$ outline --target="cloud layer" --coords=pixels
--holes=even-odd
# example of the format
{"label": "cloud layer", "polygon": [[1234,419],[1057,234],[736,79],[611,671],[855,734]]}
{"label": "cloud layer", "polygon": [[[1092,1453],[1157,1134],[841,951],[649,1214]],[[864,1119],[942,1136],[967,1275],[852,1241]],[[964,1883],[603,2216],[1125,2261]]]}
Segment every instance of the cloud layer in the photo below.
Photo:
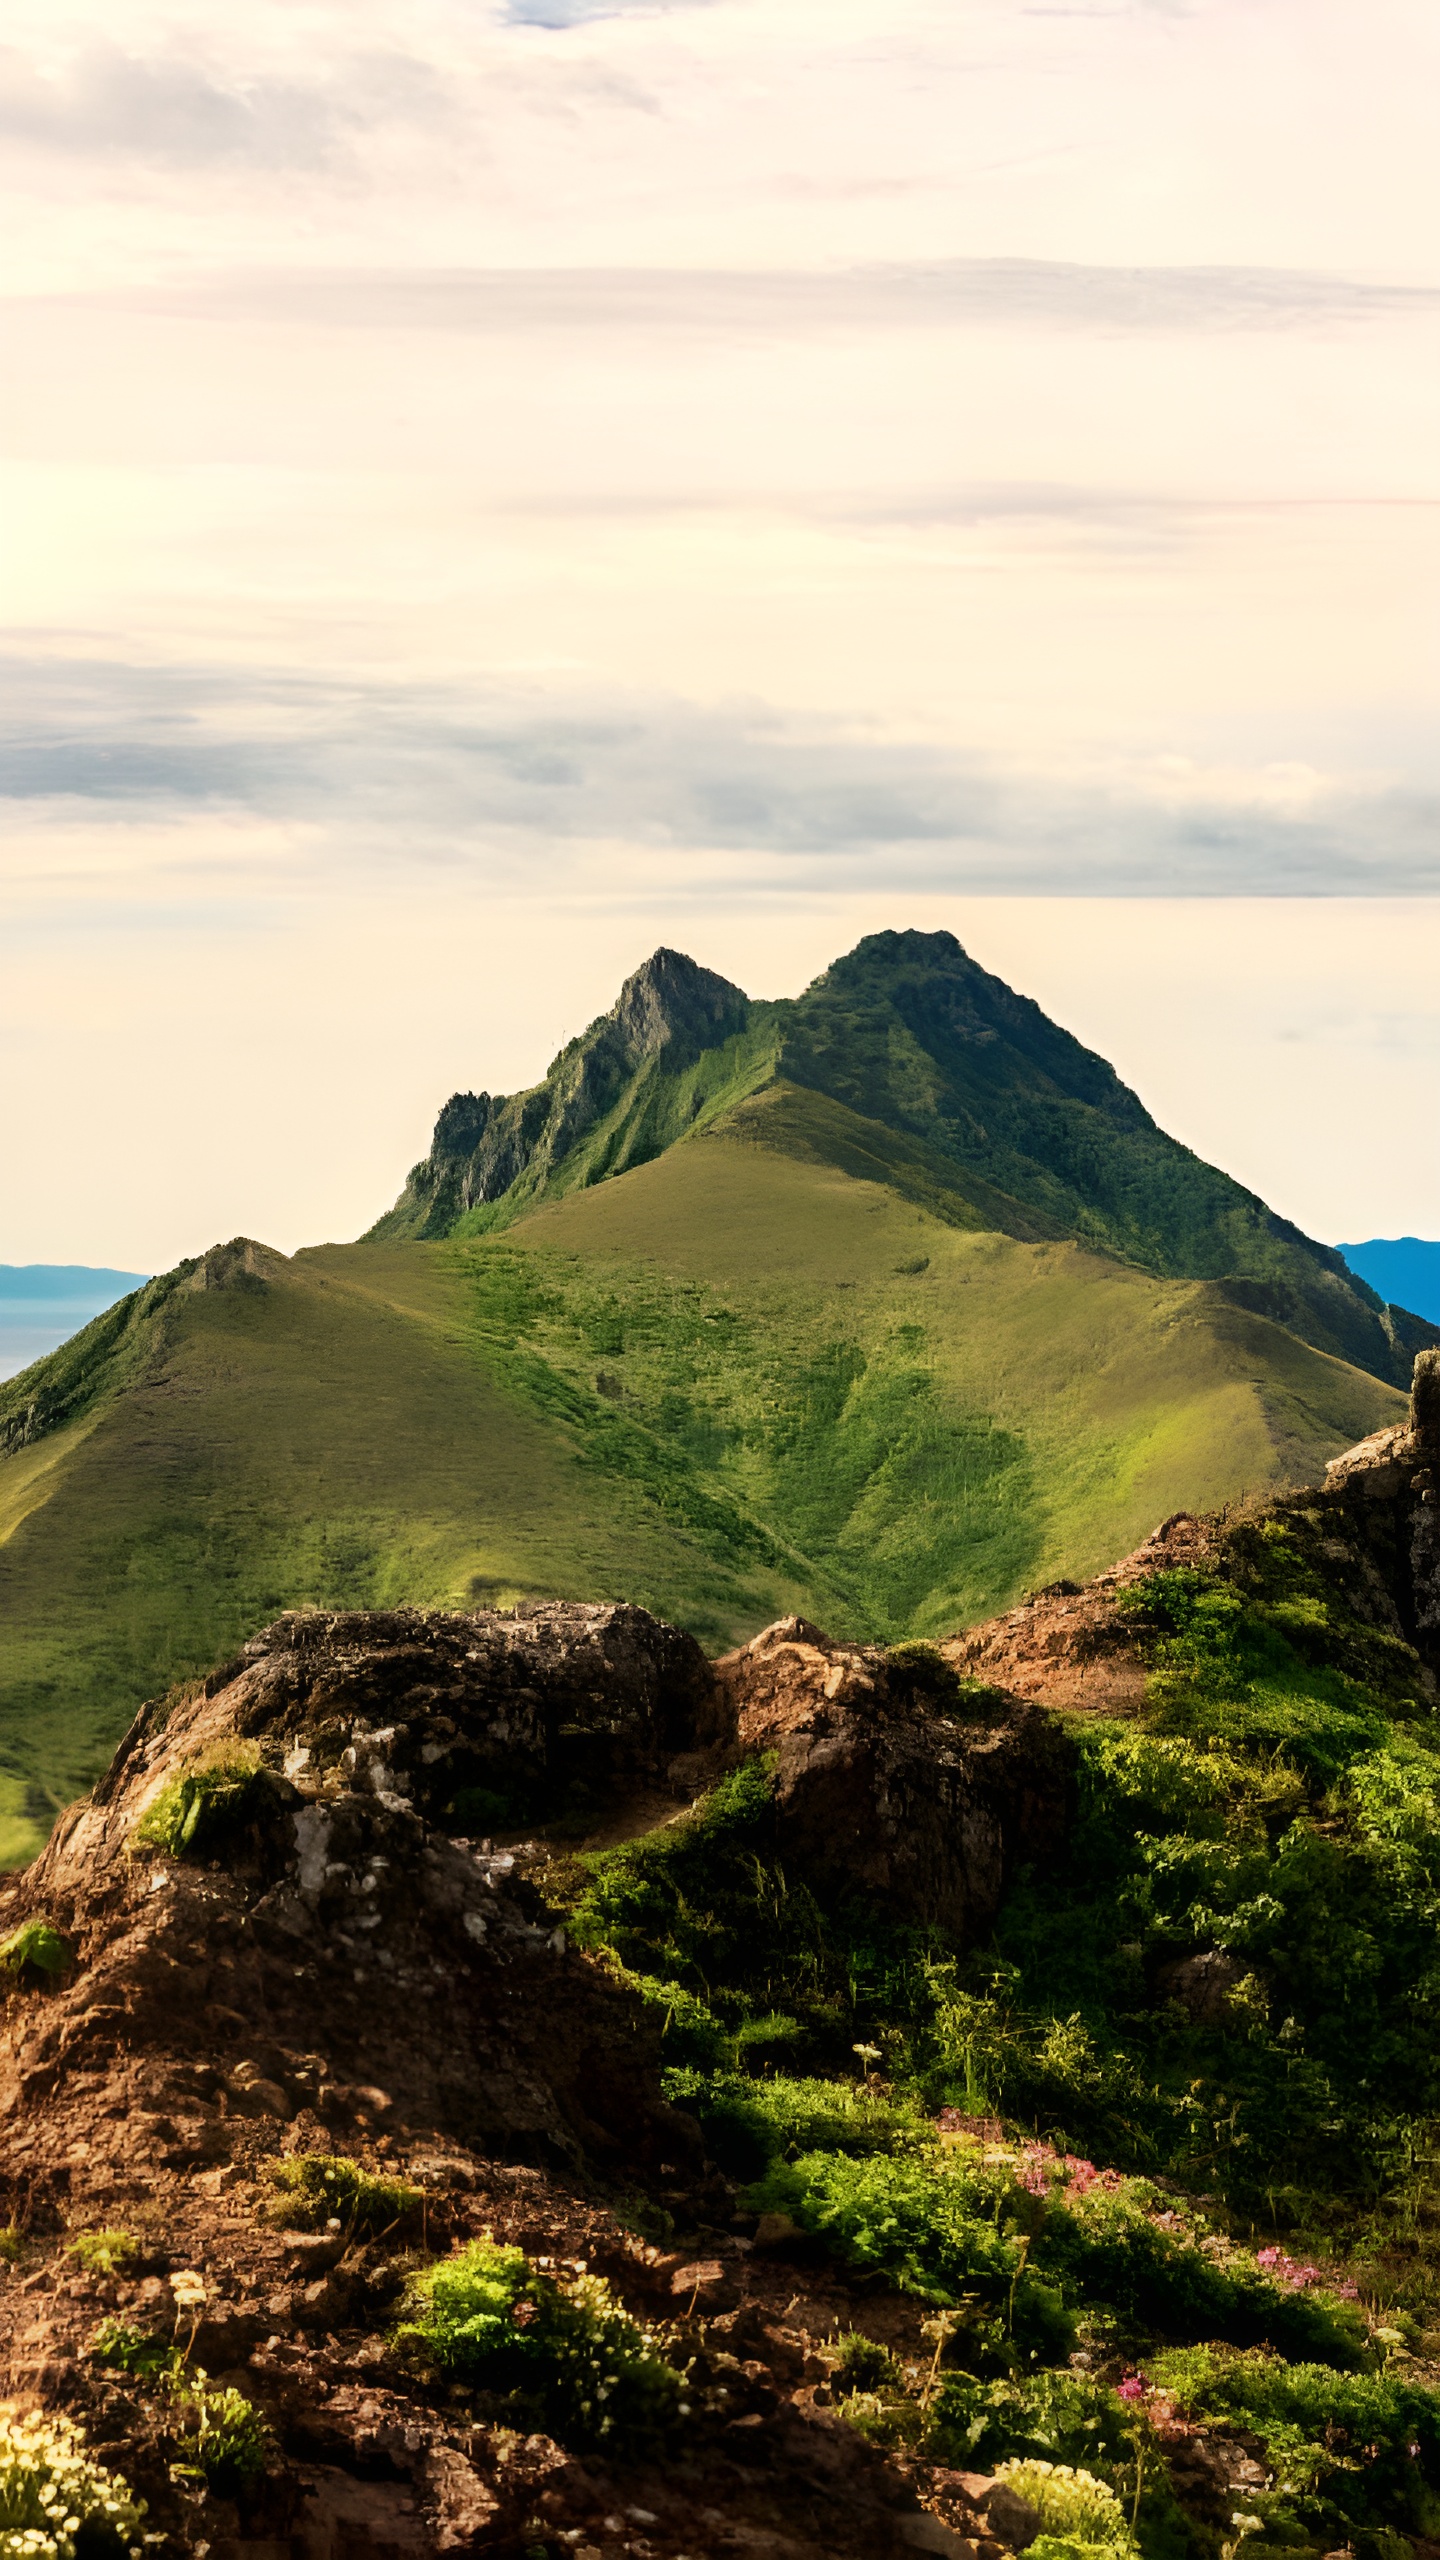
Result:
{"label": "cloud layer", "polygon": [[94,819],[241,813],[305,827],[308,868],[336,882],[360,868],[419,872],[438,862],[507,883],[517,863],[563,872],[571,848],[632,846],[642,870],[657,856],[769,856],[772,880],[818,889],[842,883],[1068,895],[1411,894],[1440,890],[1440,795],[1394,786],[1358,791],[1304,768],[1211,772],[1166,758],[1101,777],[1018,771],[993,759],[796,719],[755,702],[701,707],[677,699],[543,694],[533,687],[480,690],[331,682],[235,669],[15,662],[3,671],[16,726],[0,739],[0,796],[17,816],[86,810]]}

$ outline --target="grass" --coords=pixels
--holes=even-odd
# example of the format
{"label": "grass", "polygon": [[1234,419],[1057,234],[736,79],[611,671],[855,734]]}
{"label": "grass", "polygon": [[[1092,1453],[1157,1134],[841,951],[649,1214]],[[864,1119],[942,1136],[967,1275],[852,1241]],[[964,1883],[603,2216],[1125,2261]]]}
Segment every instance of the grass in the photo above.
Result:
{"label": "grass", "polygon": [[[855,1636],[929,1636],[1004,1606],[1029,1584],[1098,1568],[1176,1507],[1200,1507],[1301,1472],[1401,1409],[1394,1393],[1194,1283],[1160,1281],[1065,1243],[991,1232],[972,1222],[1003,1211],[944,1195],[945,1215],[833,1161],[848,1126],[859,1163],[876,1162],[863,1128],[823,1098],[770,1088],[661,1156],[490,1235],[213,1258],[162,1289],[157,1282],[56,1359],[54,1430],[0,1462],[0,1854],[19,1864],[59,1809],[96,1776],[138,1703],[204,1671],[287,1606],[508,1605],[527,1596],[636,1599],[720,1650],[791,1608]],[[35,1371],[0,1397],[0,1418],[34,1403]]]}
{"label": "grass", "polygon": [[1228,1305],[1201,1283],[1164,1283],[1063,1242],[1036,1242],[962,1226],[820,1160],[836,1107],[779,1089],[754,1097],[727,1123],[625,1177],[541,1210],[504,1235],[451,1248],[472,1279],[478,1337],[509,1357],[537,1407],[563,1413],[592,1465],[636,1466],[675,1500],[729,1501],[739,1539],[756,1520],[801,1553],[839,1599],[810,1611],[843,1631],[891,1638],[940,1632],[1004,1606],[1027,1584],[1097,1570],[1176,1507],[1203,1508],[1320,1465],[1333,1446],[1401,1409],[1390,1390]]}

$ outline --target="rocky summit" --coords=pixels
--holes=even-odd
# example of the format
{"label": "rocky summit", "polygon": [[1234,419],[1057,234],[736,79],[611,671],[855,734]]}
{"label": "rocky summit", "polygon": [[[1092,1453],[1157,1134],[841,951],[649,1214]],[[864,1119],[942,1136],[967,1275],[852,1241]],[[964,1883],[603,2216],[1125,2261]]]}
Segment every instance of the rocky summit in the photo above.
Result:
{"label": "rocky summit", "polygon": [[7,2379],[31,2469],[67,2448],[90,2552],[149,2547],[218,2560],[382,2560],[431,2553],[758,2555],[1212,2554],[1243,2523],[1261,2551],[1428,2556],[1440,2501],[1440,2338],[1409,2159],[1440,2090],[1440,2049],[1429,2025],[1440,1760],[1433,1738],[1440,1656],[1440,1360],[1421,1360],[1408,1419],[1348,1451],[1320,1487],[1209,1519],[1180,1514],[1092,1585],[1064,1584],[941,1646],[843,1643],[791,1615],[718,1660],[635,1605],[287,1613],[220,1668],[143,1709],[102,1780],[5,1894],[0,2166],[10,2211],[0,2264]]}

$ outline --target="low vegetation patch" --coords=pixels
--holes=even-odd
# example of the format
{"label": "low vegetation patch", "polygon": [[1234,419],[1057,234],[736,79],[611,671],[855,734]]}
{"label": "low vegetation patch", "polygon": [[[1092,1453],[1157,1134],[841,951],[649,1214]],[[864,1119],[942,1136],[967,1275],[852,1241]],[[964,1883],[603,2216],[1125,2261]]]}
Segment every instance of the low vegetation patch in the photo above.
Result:
{"label": "low vegetation patch", "polygon": [[1063,2560],[1072,2550],[1128,2553],[1135,2547],[1123,2506],[1112,2488],[1087,2471],[1028,2457],[1002,2464],[999,2477],[1040,2516],[1044,2530],[1030,2548],[1042,2560]]}
{"label": "low vegetation patch", "polygon": [[37,1975],[54,1980],[64,1975],[75,1961],[73,1951],[66,1940],[43,1919],[31,1919],[20,1926],[0,1944],[0,1962],[17,1976]]}
{"label": "low vegetation patch", "polygon": [[174,2343],[122,2319],[107,2316],[99,2325],[89,2347],[90,2358],[102,2367],[147,2379],[157,2379],[175,2370],[180,2359]]}
{"label": "low vegetation patch", "polygon": [[119,2273],[140,2254],[140,2245],[135,2236],[123,2229],[103,2229],[80,2234],[66,2244],[66,2253],[84,2270],[109,2276]]}
{"label": "low vegetation patch", "polygon": [[64,2417],[38,2417],[0,2408],[0,2552],[22,2560],[117,2560],[140,2560],[144,2504],[135,2500],[123,2479],[93,2461],[80,2430]]}
{"label": "low vegetation patch", "polygon": [[133,1827],[131,1848],[157,1852],[177,1858],[211,1855],[246,1822],[255,1809],[264,1782],[258,1752],[237,1749],[180,1773],[160,1790]]}
{"label": "low vegetation patch", "polygon": [[315,2231],[331,2229],[369,2239],[394,2228],[422,2205],[422,2190],[401,2179],[382,2177],[341,2155],[298,2154],[273,2163],[267,2172],[278,2193],[268,2209],[268,2218],[284,2228]]}
{"label": "low vegetation patch", "polygon": [[202,2479],[217,2496],[232,2497],[252,2484],[263,2474],[269,2455],[269,2437],[260,2411],[237,2388],[213,2386],[198,2369],[175,2386],[178,2468]]}
{"label": "low vegetation patch", "polygon": [[1339,2375],[1326,2366],[1287,2362],[1268,2352],[1239,2353],[1209,2343],[1160,2355],[1148,2369],[1147,2386],[1152,2403],[1258,2437],[1274,2478],[1274,2489],[1251,2502],[1262,2525],[1294,2521],[1310,2536],[1349,2540],[1356,2529],[1379,2525],[1432,2537],[1440,2525],[1440,2406],[1434,2393],[1390,2371]]}
{"label": "low vegetation patch", "polygon": [[522,2250],[486,2239],[471,2243],[413,2279],[395,2344],[457,2382],[471,2384],[489,2397],[510,2423],[542,2428],[575,2449],[603,2446],[623,2459],[657,2450],[688,2413],[683,2376],[664,2358],[654,2338],[627,2315],[601,2279],[583,2274],[563,2283],[532,2266]]}

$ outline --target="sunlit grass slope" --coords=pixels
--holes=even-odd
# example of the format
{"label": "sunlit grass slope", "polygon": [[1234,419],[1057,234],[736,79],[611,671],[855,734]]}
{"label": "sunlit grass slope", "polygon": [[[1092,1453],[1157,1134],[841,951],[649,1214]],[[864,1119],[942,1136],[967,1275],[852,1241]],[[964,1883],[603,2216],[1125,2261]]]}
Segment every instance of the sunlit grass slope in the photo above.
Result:
{"label": "sunlit grass slope", "polygon": [[441,1246],[335,1248],[292,1260],[260,1252],[248,1285],[179,1287],[157,1319],[148,1358],[80,1418],[0,1465],[0,1770],[12,1783],[0,1797],[0,1862],[32,1851],[41,1833],[5,1831],[26,1809],[42,1823],[95,1776],[138,1701],[212,1665],[285,1606],[503,1605],[525,1594],[634,1597],[718,1644],[812,1594],[766,1558],[774,1545],[759,1538],[731,1561],[661,1509],[635,1477],[597,1473],[566,1431],[508,1386],[505,1363],[476,1344],[467,1282]]}
{"label": "sunlit grass slope", "polygon": [[1099,1569],[1175,1509],[1214,1507],[1244,1492],[1316,1474],[1335,1450],[1403,1410],[1395,1391],[1229,1304],[1205,1283],[1163,1281],[1063,1241],[1028,1242],[957,1224],[884,1186],[788,1152],[798,1127],[783,1087],[748,1102],[731,1120],[621,1178],[540,1210],[502,1237],[459,1241],[450,1248],[471,1279],[477,1327],[540,1409],[565,1414],[578,1440],[733,1502],[801,1550],[841,1595],[846,1629],[882,1637],[936,1632],[1003,1607],[1027,1586]]}
{"label": "sunlit grass slope", "polygon": [[293,1258],[227,1247],[151,1289],[8,1390],[0,1421],[43,1406],[52,1426],[0,1463],[0,1775],[0,1858],[19,1854],[49,1812],[93,1778],[137,1701],[207,1668],[285,1606],[504,1605],[522,1594],[636,1599],[719,1648],[794,1607],[840,1632],[887,1639],[952,1629],[1059,1575],[1082,1576],[1125,1550],[1166,1514],[1315,1473],[1325,1457],[1403,1409],[1397,1393],[1194,1282],[1166,1281],[1054,1237],[994,1230],[1004,1199],[939,1187],[922,1148],[890,1164],[879,1133],[828,1099],[771,1086],[653,1160],[487,1235],[318,1248]]}

